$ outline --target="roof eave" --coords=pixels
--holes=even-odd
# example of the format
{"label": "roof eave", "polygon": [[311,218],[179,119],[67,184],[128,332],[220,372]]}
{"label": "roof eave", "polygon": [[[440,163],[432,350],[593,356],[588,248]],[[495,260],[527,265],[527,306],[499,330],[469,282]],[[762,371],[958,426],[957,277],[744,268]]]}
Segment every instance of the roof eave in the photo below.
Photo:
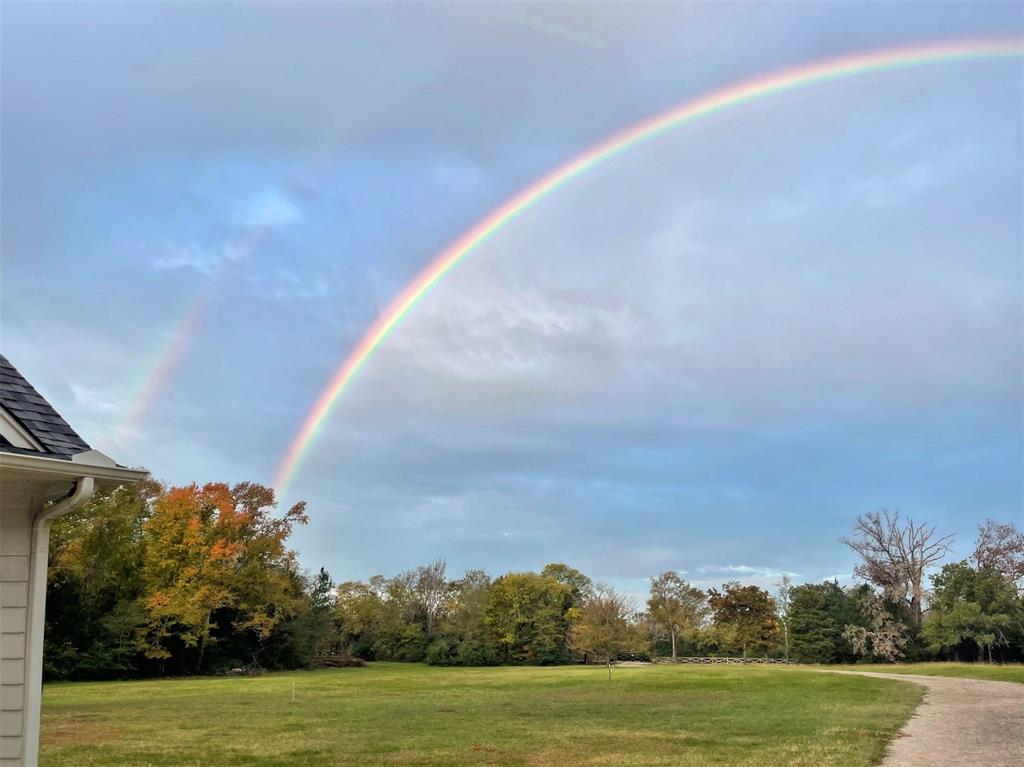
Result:
{"label": "roof eave", "polygon": [[141,481],[150,475],[146,469],[131,469],[118,466],[104,466],[40,456],[0,452],[0,471],[31,475],[39,479],[48,480],[57,480],[72,479],[88,476],[105,483],[131,483]]}

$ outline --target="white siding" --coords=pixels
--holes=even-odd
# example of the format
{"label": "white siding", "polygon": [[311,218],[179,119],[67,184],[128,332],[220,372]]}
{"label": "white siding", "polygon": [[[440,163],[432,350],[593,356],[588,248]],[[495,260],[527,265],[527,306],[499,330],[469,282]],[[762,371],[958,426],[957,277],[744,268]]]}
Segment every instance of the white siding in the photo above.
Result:
{"label": "white siding", "polygon": [[13,767],[22,763],[23,749],[24,699],[26,664],[26,638],[29,586],[31,525],[34,513],[41,502],[38,489],[27,482],[11,481],[6,477],[0,495],[0,767]]}

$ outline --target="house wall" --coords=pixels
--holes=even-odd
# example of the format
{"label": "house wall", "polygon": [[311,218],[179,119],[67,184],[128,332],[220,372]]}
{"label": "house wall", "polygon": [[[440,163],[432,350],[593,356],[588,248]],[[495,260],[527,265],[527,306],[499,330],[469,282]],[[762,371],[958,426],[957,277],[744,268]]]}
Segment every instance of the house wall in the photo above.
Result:
{"label": "house wall", "polygon": [[29,591],[31,526],[35,512],[41,508],[43,497],[39,485],[25,481],[11,481],[5,478],[0,495],[0,767],[12,767],[23,764],[24,749],[23,714],[26,684],[26,645]]}

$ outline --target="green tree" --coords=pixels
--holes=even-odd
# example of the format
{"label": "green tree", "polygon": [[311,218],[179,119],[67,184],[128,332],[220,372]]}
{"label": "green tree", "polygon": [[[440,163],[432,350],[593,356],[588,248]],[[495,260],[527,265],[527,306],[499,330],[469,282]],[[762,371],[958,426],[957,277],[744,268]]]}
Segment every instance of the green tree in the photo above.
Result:
{"label": "green tree", "polygon": [[796,661],[806,663],[822,663],[832,661],[834,652],[836,636],[841,634],[843,627],[837,626],[829,612],[824,591],[819,584],[807,584],[793,588],[792,597],[788,618],[792,634],[792,655]]}
{"label": "green tree", "polygon": [[551,578],[570,588],[575,606],[581,604],[594,593],[594,585],[591,579],[580,571],[563,563],[549,563],[541,570],[541,576]]}
{"label": "green tree", "polygon": [[486,619],[492,584],[490,577],[483,570],[470,570],[454,585],[455,605],[450,617],[450,623],[446,632],[452,640],[452,655],[463,665],[491,665],[498,662],[499,650],[492,631],[488,625]]}
{"label": "green tree", "polygon": [[498,578],[492,585],[486,611],[485,622],[492,632],[505,662],[535,664],[565,663],[568,659],[566,637],[569,620],[566,613],[572,607],[573,595],[571,588],[551,578],[532,573],[511,573]]}
{"label": "green tree", "polygon": [[425,617],[419,596],[416,592],[416,571],[408,571],[390,579],[379,575],[374,576],[367,582],[344,582],[337,587],[336,616],[341,640],[348,652],[360,658],[383,660],[419,661],[424,659],[429,640],[425,632]]}
{"label": "green tree", "polygon": [[932,612],[921,633],[932,651],[952,650],[957,656],[963,643],[973,643],[977,648],[977,660],[992,659],[992,646],[1011,646],[1019,635],[1019,627],[1024,620],[1024,607],[1013,582],[997,569],[976,570],[966,562],[946,564],[932,579],[933,587]]}
{"label": "green tree", "polygon": [[134,637],[135,628],[144,618],[137,604],[144,590],[142,567],[144,559],[143,530],[153,502],[164,490],[157,482],[145,481],[137,484],[98,490],[84,509],[61,518],[55,524],[51,535],[46,616],[44,672],[48,678],[98,679],[134,673],[138,670]]}
{"label": "green tree", "polygon": [[297,617],[292,620],[289,644],[296,657],[296,665],[312,666],[317,657],[329,654],[333,648],[335,638],[334,623],[334,585],[330,575],[322,566],[314,577],[304,577],[302,585],[306,600]]}
{"label": "green tree", "polygon": [[377,659],[374,651],[376,634],[380,630],[384,608],[384,601],[380,591],[361,581],[348,581],[336,585],[334,616],[338,629],[339,639],[346,650],[357,657],[372,660]]}
{"label": "green tree", "polygon": [[777,639],[779,628],[774,601],[767,591],[753,585],[743,586],[737,582],[725,583],[721,592],[711,588],[708,593],[708,601],[713,612],[715,624],[725,627],[731,627],[734,633],[734,641],[742,649],[743,657],[747,657],[749,651],[763,652],[767,653]]}
{"label": "green tree", "polygon": [[810,663],[832,663],[852,660],[854,656],[848,641],[842,636],[847,624],[856,624],[860,621],[856,600],[833,581],[827,581],[820,584],[808,584],[792,587],[787,617],[790,629],[792,657],[799,662]]}
{"label": "green tree", "polygon": [[692,586],[673,571],[667,571],[651,579],[650,596],[647,602],[649,619],[655,628],[670,638],[672,660],[677,660],[677,642],[682,631],[694,630],[703,624],[709,613],[706,593]]}

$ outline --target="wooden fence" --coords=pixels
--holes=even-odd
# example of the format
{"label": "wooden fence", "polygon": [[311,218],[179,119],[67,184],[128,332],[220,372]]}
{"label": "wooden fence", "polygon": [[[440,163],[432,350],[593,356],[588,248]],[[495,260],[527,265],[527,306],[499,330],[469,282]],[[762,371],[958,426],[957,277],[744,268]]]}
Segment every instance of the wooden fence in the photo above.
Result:
{"label": "wooden fence", "polygon": [[651,663],[657,663],[706,664],[738,664],[742,665],[763,664],[791,664],[796,662],[783,659],[759,657],[742,658],[732,657],[678,657],[674,660],[670,657],[651,657]]}

